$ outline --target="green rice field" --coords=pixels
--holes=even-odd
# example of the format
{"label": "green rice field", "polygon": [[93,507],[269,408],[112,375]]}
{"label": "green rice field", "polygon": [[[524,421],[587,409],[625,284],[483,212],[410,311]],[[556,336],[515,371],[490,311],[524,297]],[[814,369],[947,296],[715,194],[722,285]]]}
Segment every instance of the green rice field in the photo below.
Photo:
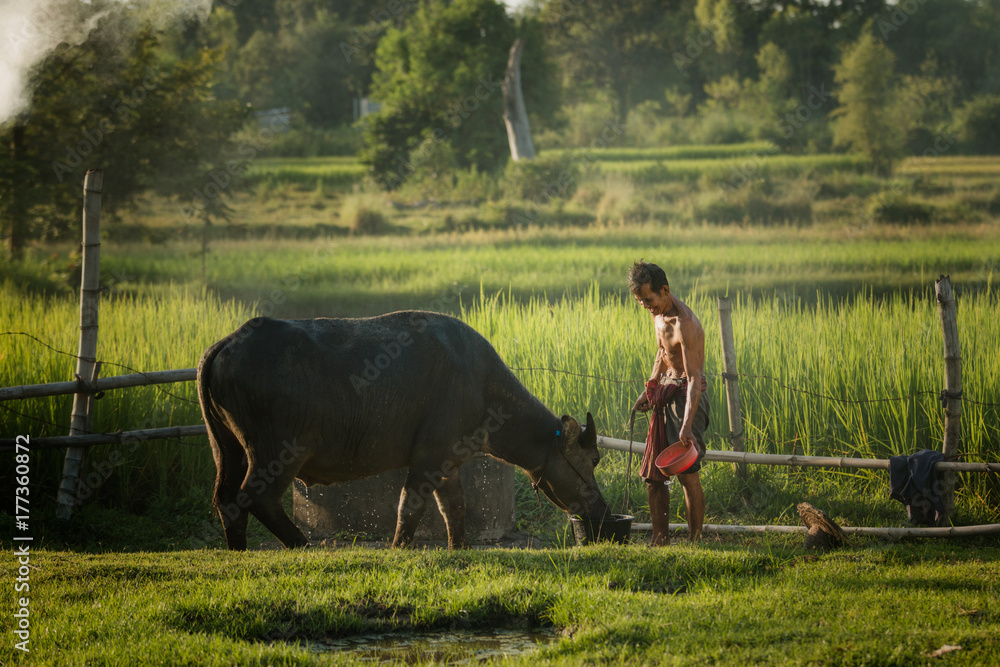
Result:
{"label": "green rice field", "polygon": [[[709,448],[727,448],[716,296],[731,291],[749,451],[881,458],[940,445],[943,418],[936,397],[943,383],[940,324],[931,295],[933,256],[947,257],[959,294],[965,397],[990,404],[1000,395],[1000,297],[981,253],[999,254],[992,236],[977,244],[953,238],[873,239],[852,243],[795,242],[770,232],[732,242],[688,232],[677,243],[641,249],[638,236],[600,243],[596,237],[467,237],[454,244],[428,238],[414,244],[346,239],[322,252],[296,243],[222,245],[213,258],[209,289],[181,283],[195,260],[160,251],[107,247],[103,258],[111,276],[128,278],[112,285],[102,307],[98,357],[108,362],[101,375],[147,370],[194,367],[203,349],[254,314],[357,315],[408,307],[454,312],[484,334],[530,390],[559,414],[593,412],[603,433],[625,438],[628,412],[648,372],[654,351],[649,316],[628,298],[622,286],[626,269],[635,258],[676,257],[674,289],[704,320],[713,422]],[[821,500],[843,520],[856,525],[881,525],[906,519],[887,495],[886,475],[871,472],[754,470],[758,499],[748,505],[737,501],[731,467],[714,464],[705,474],[711,522],[786,522],[796,501]],[[211,456],[195,439],[192,444],[162,443],[130,448],[99,493],[108,503],[142,507],[158,494],[172,495],[178,476],[194,481],[205,501],[213,475]],[[112,391],[96,405],[95,431],[200,423],[192,384]],[[73,351],[78,303],[72,292],[24,294],[9,278],[2,289],[0,316],[7,330],[31,332],[58,350]],[[803,294],[736,290],[746,280],[808,279],[807,270],[857,276],[863,266],[876,274],[913,275],[914,288],[875,295],[865,286],[836,298],[829,290]],[[64,380],[72,374],[73,360],[22,336],[4,336],[0,386]],[[40,436],[63,433],[68,424],[70,397],[8,403],[3,417],[12,431]],[[995,460],[1000,447],[995,407],[966,401],[963,411],[963,452],[968,460]],[[964,523],[995,521],[1000,503],[997,485],[979,475],[969,475],[960,482],[958,519]],[[622,502],[627,476],[625,455],[609,454],[598,475],[614,502]],[[58,454],[45,454],[39,466],[43,496],[54,495],[60,469]],[[731,282],[704,284],[714,262],[734,274]],[[559,519],[552,506],[531,518],[537,529]],[[256,293],[239,276],[238,267],[253,264]],[[629,509],[641,517],[646,499],[638,493]],[[526,509],[533,499],[524,483],[521,492]],[[110,446],[93,450],[96,459],[110,455]],[[312,301],[311,289],[329,299]]]}
{"label": "green rice field", "polygon": [[[607,151],[571,198],[552,200],[532,225],[492,225],[529,204],[508,199],[434,202],[358,191],[364,170],[352,159],[258,160],[252,168],[255,192],[234,197],[235,221],[203,249],[195,226],[177,222],[176,202],[147,197],[134,221],[111,221],[101,251],[100,376],[195,366],[203,350],[250,317],[368,316],[408,307],[449,312],[484,334],[523,383],[557,414],[594,414],[601,433],[627,439],[628,412],[650,370],[654,349],[651,320],[624,288],[627,269],[639,257],[664,265],[675,293],[695,310],[705,327],[711,450],[729,448],[717,308],[718,296],[731,298],[747,451],[881,458],[942,446],[944,366],[941,327],[933,295],[934,279],[948,273],[956,290],[963,369],[962,456],[967,461],[997,461],[1000,454],[1000,289],[1000,192],[995,184],[997,159],[944,158],[904,162],[891,180],[860,173],[847,156],[757,157],[766,145]],[[273,536],[251,519],[251,553],[227,553],[210,497],[215,467],[203,437],[90,448],[85,499],[69,523],[55,518],[54,505],[64,454],[59,449],[31,453],[31,661],[40,664],[352,664],[372,658],[418,665],[489,659],[492,664],[837,664],[995,664],[999,658],[996,537],[899,540],[853,535],[845,549],[823,554],[804,549],[801,535],[706,536],[698,545],[676,540],[666,549],[649,549],[647,534],[633,533],[632,544],[576,547],[564,513],[534,495],[524,474],[516,475],[516,530],[531,537],[533,549],[389,551],[361,544],[275,553]],[[17,263],[0,263],[0,386],[70,380],[75,364],[79,280],[76,243],[38,243]],[[798,525],[797,503],[810,502],[844,526],[908,526],[904,507],[889,497],[885,471],[749,466],[743,480],[728,463],[703,467],[708,524]],[[107,432],[201,423],[194,382],[110,391],[96,402],[93,430]],[[64,435],[68,428],[71,397],[0,403],[3,435]],[[649,520],[636,457],[608,450],[596,476],[612,508]],[[1000,484],[996,475],[958,474],[955,524],[1000,523]],[[494,631],[526,633],[532,644],[507,658],[469,648]],[[754,181],[728,201],[728,216],[708,217],[723,182],[751,163]],[[387,223],[378,235],[353,234],[346,211],[374,201]],[[23,657],[10,640],[0,646],[0,664]],[[674,492],[671,523],[684,523],[682,494]],[[13,586],[5,586],[0,606],[17,609]],[[764,211],[765,225],[743,214],[752,205]],[[888,211],[882,218],[863,215],[875,203]],[[647,421],[640,416],[634,436],[644,439]]]}
{"label": "green rice field", "polygon": [[[603,173],[625,174],[642,183],[664,182],[696,179],[704,174],[714,178],[722,178],[734,174],[783,176],[808,172],[822,173],[842,170],[861,172],[865,166],[863,158],[853,155],[781,155],[774,146],[765,141],[733,145],[681,146],[654,149],[628,148],[589,150],[552,150],[541,153],[546,158],[566,157],[580,164],[595,163]],[[338,187],[360,182],[368,170],[355,157],[335,157],[309,158],[262,158],[249,165],[245,175],[249,185],[272,184],[293,184],[311,188],[319,186]],[[971,170],[967,167],[957,173],[965,173]]]}
{"label": "green rice field", "polygon": [[[948,273],[958,294],[964,370],[963,454],[970,460],[996,460],[1000,445],[996,416],[1000,309],[995,279],[1000,263],[996,158],[943,157],[905,160],[891,180],[858,172],[858,157],[847,155],[775,155],[766,142],[736,145],[551,152],[555,157],[594,158],[599,173],[586,173],[574,195],[538,206],[511,198],[421,202],[356,189],[365,170],[354,158],[258,159],[249,168],[256,191],[237,200],[236,221],[212,228],[237,234],[259,225],[259,236],[213,238],[204,250],[188,225],[176,225],[176,205],[147,197],[134,224],[111,219],[102,252],[103,301],[98,356],[106,362],[101,374],[194,367],[203,349],[255,314],[283,317],[366,316],[410,307],[457,314],[485,334],[526,385],[557,413],[595,413],[602,432],[625,438],[628,411],[649,370],[653,344],[649,319],[631,300],[624,287],[626,269],[639,258],[663,264],[676,294],[690,302],[705,324],[713,417],[710,448],[728,448],[715,298],[732,296],[748,450],[881,458],[940,445],[943,417],[934,396],[943,388],[940,328],[933,301],[933,280]],[[886,475],[866,472],[753,468],[746,487],[726,465],[706,468],[710,522],[795,523],[794,504],[815,500],[846,523],[890,526],[906,520],[899,506],[887,498]],[[93,512],[126,508],[137,516],[178,503],[209,519],[208,495],[214,468],[203,442],[154,442],[115,453],[121,461],[94,492]],[[0,318],[5,330],[31,333],[57,350],[75,352],[77,305],[76,243],[31,246],[22,263],[0,265]],[[97,403],[95,429],[105,431],[200,423],[193,384],[112,391]],[[0,386],[69,379],[74,361],[25,336],[2,336]],[[68,426],[69,397],[2,405],[5,431],[42,435],[63,434]],[[997,520],[1000,490],[994,477],[961,476],[957,519],[964,524]],[[550,535],[566,525],[551,505],[540,510],[521,476],[518,494],[522,528]],[[623,504],[630,476],[626,456],[609,453],[598,474],[610,497]],[[388,230],[373,236],[351,233],[346,201],[378,208]],[[40,496],[52,502],[61,468],[59,452],[39,455]],[[719,187],[737,172],[754,178],[726,203],[719,199]],[[700,217],[720,202],[732,210],[731,224],[712,224]],[[779,217],[756,225],[740,211],[764,203]],[[487,225],[538,209],[535,224]],[[645,498],[635,493],[627,510],[643,517]],[[874,203],[890,212],[881,219],[865,215]],[[105,446],[91,452],[99,462],[118,450]],[[291,229],[314,235],[305,240],[282,236]],[[125,548],[140,543],[108,535],[108,540]]]}

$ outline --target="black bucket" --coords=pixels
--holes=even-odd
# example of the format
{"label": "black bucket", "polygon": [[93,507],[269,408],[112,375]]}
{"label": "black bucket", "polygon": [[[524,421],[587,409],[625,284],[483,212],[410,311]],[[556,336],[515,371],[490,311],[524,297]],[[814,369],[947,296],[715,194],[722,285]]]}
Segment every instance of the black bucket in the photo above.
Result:
{"label": "black bucket", "polygon": [[619,544],[627,544],[630,538],[631,526],[634,516],[614,514],[604,519],[588,519],[573,515],[570,519],[577,545],[585,545],[604,541],[608,541]]}

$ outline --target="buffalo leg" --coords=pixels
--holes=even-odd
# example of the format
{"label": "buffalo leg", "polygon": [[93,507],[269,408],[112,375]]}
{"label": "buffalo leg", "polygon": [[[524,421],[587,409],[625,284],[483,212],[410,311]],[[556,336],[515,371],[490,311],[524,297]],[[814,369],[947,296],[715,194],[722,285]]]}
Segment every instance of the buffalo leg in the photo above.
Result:
{"label": "buffalo leg", "polygon": [[254,481],[248,476],[247,480],[250,484],[244,483],[242,492],[247,494],[251,500],[249,511],[257,519],[288,548],[308,546],[308,540],[299,528],[293,523],[284,510],[281,503],[281,498],[290,486],[290,480],[278,479],[272,483],[265,485],[261,484],[261,475]]}
{"label": "buffalo leg", "polygon": [[466,516],[465,497],[457,470],[451,477],[442,479],[441,484],[434,492],[438,507],[446,524],[448,536],[449,549],[468,548],[470,543],[466,535],[465,520]]}
{"label": "buffalo leg", "polygon": [[248,517],[247,508],[249,504],[249,498],[240,492],[241,484],[247,474],[247,461],[242,447],[239,442],[227,429],[216,429],[218,438],[212,443],[218,469],[213,501],[221,519],[228,549],[234,550],[246,550],[246,532]]}
{"label": "buffalo leg", "polygon": [[392,547],[397,548],[409,546],[413,541],[417,525],[423,514],[426,507],[435,491],[440,484],[440,477],[430,479],[425,475],[420,474],[411,467],[402,490],[398,510],[397,525]]}

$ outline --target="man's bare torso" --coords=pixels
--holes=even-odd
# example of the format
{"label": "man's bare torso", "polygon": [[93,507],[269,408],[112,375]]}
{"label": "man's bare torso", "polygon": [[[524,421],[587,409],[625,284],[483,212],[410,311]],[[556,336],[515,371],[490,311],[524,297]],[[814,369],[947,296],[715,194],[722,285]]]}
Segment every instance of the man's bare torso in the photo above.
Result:
{"label": "man's bare torso", "polygon": [[700,322],[692,310],[677,298],[673,297],[674,307],[670,313],[654,316],[656,335],[662,372],[671,377],[690,377],[690,370],[695,370],[700,374],[703,368],[691,369],[686,368],[685,358],[682,347],[682,338],[681,329],[686,325],[690,325],[687,330],[694,334],[694,340],[685,341],[690,348],[704,349],[704,331]]}

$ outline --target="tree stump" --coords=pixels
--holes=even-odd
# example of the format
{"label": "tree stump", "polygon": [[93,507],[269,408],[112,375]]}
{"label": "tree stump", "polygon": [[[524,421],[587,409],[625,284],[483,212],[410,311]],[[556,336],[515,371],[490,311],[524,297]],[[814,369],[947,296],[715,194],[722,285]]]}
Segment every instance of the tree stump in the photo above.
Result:
{"label": "tree stump", "polygon": [[825,512],[808,503],[798,503],[797,508],[800,518],[809,529],[805,541],[805,547],[809,549],[816,549],[827,550],[845,545],[847,540],[844,532]]}

